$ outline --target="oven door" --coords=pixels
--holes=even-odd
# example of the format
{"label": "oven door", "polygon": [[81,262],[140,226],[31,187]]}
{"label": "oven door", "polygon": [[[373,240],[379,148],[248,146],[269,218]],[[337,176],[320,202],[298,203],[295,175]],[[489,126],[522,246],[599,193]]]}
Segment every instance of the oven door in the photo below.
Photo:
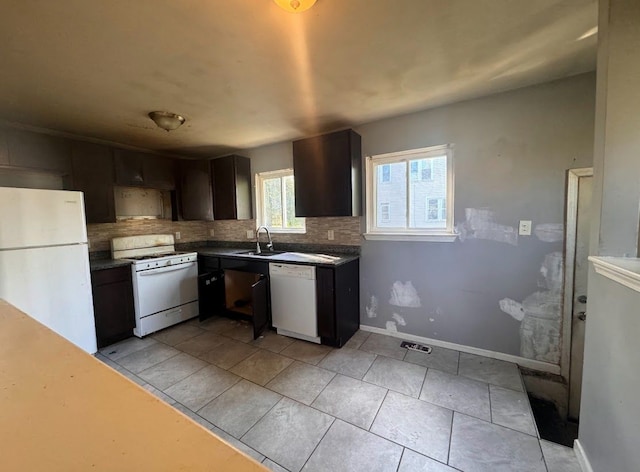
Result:
{"label": "oven door", "polygon": [[138,314],[140,318],[165,310],[198,300],[197,271],[197,262],[192,262],[137,272],[135,274],[134,293],[138,310]]}

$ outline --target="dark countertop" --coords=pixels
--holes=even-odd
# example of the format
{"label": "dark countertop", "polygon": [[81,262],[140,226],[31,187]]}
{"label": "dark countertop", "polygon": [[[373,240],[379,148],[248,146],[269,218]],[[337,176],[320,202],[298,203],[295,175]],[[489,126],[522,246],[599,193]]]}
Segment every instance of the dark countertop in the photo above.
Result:
{"label": "dark countertop", "polygon": [[118,260],[108,259],[96,259],[94,260],[90,260],[90,269],[92,272],[95,271],[116,268],[116,267],[129,266],[131,265],[131,261],[122,259]]}
{"label": "dark countertop", "polygon": [[297,252],[295,251],[285,252],[271,256],[263,256],[243,254],[250,250],[243,248],[217,247],[203,246],[190,249],[196,251],[200,255],[218,257],[226,257],[245,260],[284,263],[319,266],[334,267],[360,258],[358,254],[341,254],[331,253]]}

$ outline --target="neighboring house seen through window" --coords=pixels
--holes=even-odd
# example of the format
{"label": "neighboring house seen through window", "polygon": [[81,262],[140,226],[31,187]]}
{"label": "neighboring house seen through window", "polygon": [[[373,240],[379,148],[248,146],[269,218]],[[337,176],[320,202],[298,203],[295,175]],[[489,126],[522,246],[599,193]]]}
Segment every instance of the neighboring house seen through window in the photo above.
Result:
{"label": "neighboring house seen through window", "polygon": [[453,149],[451,145],[445,145],[368,157],[366,166],[367,184],[367,232],[365,236],[369,239],[401,239],[454,240],[453,225]]}
{"label": "neighboring house seen through window", "polygon": [[256,174],[256,192],[257,226],[267,226],[271,232],[305,233],[305,219],[295,217],[295,193],[293,169],[283,170]]}

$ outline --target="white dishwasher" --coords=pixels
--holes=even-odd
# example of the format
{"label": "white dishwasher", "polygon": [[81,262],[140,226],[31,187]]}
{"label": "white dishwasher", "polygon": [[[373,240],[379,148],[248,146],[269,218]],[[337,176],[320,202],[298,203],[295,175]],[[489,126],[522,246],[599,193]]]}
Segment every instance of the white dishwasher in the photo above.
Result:
{"label": "white dishwasher", "polygon": [[320,343],[317,326],[316,289],[316,270],[315,266],[269,263],[269,271],[271,292],[272,324],[277,330],[278,334],[297,338],[313,342]]}

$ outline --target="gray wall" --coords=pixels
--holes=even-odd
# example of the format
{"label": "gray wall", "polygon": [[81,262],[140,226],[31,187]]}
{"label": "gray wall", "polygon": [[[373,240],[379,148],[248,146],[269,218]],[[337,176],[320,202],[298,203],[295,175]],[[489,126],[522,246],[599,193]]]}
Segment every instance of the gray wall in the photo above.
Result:
{"label": "gray wall", "polygon": [[640,376],[637,371],[640,364],[640,350],[637,343],[640,338],[640,317],[638,311],[640,294],[596,273],[591,269],[589,291],[598,295],[590,298],[585,343],[585,352],[579,438],[594,472],[635,472],[640,466],[640,449],[637,444],[640,433],[640,403],[637,396],[640,391]]}
{"label": "gray wall", "polygon": [[[595,185],[593,208],[601,210],[592,225],[591,255],[636,256],[638,241],[638,210],[640,206],[640,80],[640,29],[640,3],[636,0],[600,0],[597,100],[594,159]],[[585,350],[579,440],[595,472],[606,471],[636,471],[640,462],[640,451],[637,446],[640,435],[640,408],[636,397],[640,389],[638,340],[640,336],[639,294],[591,271],[589,279]]]}
{"label": "gray wall", "polygon": [[[364,156],[450,143],[454,143],[455,205],[455,224],[464,224],[466,208],[488,208],[494,213],[496,237],[511,227],[517,228],[519,219],[533,220],[533,224],[562,224],[564,219],[565,173],[569,169],[592,166],[595,89],[595,74],[584,75],[427,111],[370,123],[356,128],[362,136]],[[556,316],[555,327],[559,326],[560,309],[559,300],[544,300],[550,293],[540,273],[546,254],[563,251],[562,233],[552,242],[541,241],[535,235],[518,238],[517,245],[491,240],[471,238],[453,243],[370,241],[363,242],[361,268],[361,324],[384,328],[388,326],[412,334],[515,355],[521,354],[557,362],[559,339],[554,339],[548,356],[521,352],[520,322],[500,309],[499,302],[507,297],[519,303],[538,291],[539,306],[535,306],[535,297],[529,299],[529,307]],[[420,307],[400,307],[389,304],[393,283],[413,284],[420,301]],[[371,296],[377,300],[377,308],[371,304]]]}
{"label": "gray wall", "polygon": [[[497,231],[517,226],[519,219],[533,219],[533,224],[548,223],[562,224],[564,219],[565,173],[568,168],[588,167],[592,165],[595,87],[595,74],[584,75],[427,111],[392,118],[363,125],[355,128],[362,136],[363,156],[450,143],[455,144],[455,224],[465,223],[465,208],[489,208],[494,212]],[[361,324],[386,328],[387,322],[394,321],[399,331],[516,355],[520,355],[520,322],[499,309],[499,301],[508,297],[519,303],[538,291],[547,296],[549,289],[538,287],[544,280],[540,273],[546,255],[562,250],[562,243],[556,236],[555,242],[543,242],[535,236],[521,237],[516,244],[471,238],[456,243],[364,241],[362,247],[361,272]],[[292,167],[291,142],[286,142],[249,150],[243,153],[252,158],[252,173]],[[421,307],[398,307],[389,304],[392,284],[412,282],[421,301]],[[375,319],[367,316],[372,295],[378,300]],[[404,318],[405,327],[392,319],[395,312]]]}
{"label": "gray wall", "polygon": [[640,2],[631,0],[601,1],[598,62],[598,106],[595,154],[595,171],[599,190],[596,197],[601,203],[600,215],[594,227],[597,246],[592,246],[594,253],[612,256],[638,256],[638,227],[640,204],[640,159],[637,154],[640,149],[640,94],[638,87],[640,76],[640,62],[637,51],[640,46],[640,34],[637,29],[640,19]]}

